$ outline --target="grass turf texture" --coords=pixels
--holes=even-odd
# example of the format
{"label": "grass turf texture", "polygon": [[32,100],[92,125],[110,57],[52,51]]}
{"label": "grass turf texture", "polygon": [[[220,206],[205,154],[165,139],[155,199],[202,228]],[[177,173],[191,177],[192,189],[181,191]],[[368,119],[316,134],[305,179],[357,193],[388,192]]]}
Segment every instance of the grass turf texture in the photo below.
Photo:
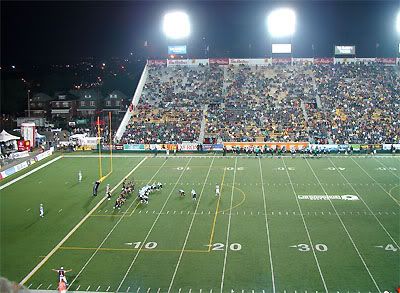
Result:
{"label": "grass turf texture", "polygon": [[[32,289],[57,289],[57,274],[50,270],[62,266],[73,271],[66,275],[71,285],[69,289],[78,291],[165,292],[234,292],[314,292],[375,292],[387,290],[392,293],[400,283],[399,239],[400,235],[400,161],[400,157],[370,158],[354,157],[310,159],[294,158],[195,158],[155,158],[149,157],[133,173],[138,188],[150,181],[159,181],[165,184],[163,190],[152,194],[148,205],[137,204],[135,193],[119,211],[112,208],[119,187],[114,193],[112,201],[105,201],[24,285]],[[98,198],[91,197],[92,184],[98,177],[97,158],[65,157],[2,190],[0,199],[1,223],[1,275],[16,281],[22,280],[104,196],[105,186],[108,182],[113,187],[144,158],[138,157],[114,158],[114,172],[101,184]],[[327,195],[357,195],[359,200],[315,200],[299,199],[300,195]],[[45,217],[40,219],[38,210],[40,202],[44,204]],[[109,170],[109,158],[103,158],[104,174]],[[215,197],[215,184],[221,185],[221,198]],[[198,199],[193,201],[190,194],[192,187],[197,191]],[[186,198],[178,197],[177,189],[186,190]],[[83,182],[79,183],[77,174],[80,169],[83,173]]]}

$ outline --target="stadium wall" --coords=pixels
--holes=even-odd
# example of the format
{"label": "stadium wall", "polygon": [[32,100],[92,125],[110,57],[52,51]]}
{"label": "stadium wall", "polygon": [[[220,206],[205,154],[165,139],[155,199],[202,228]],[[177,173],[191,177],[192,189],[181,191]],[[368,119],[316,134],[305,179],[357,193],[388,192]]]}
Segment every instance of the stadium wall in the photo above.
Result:
{"label": "stadium wall", "polygon": [[305,65],[312,64],[347,64],[358,63],[369,64],[376,63],[390,66],[393,65],[400,65],[400,58],[335,58],[331,57],[321,58],[293,58],[290,57],[286,58],[258,58],[254,59],[240,58],[221,58],[199,59],[178,59],[156,60],[148,60],[146,65],[155,66],[193,66],[224,65],[234,65],[265,66],[273,64],[300,65],[301,64]]}

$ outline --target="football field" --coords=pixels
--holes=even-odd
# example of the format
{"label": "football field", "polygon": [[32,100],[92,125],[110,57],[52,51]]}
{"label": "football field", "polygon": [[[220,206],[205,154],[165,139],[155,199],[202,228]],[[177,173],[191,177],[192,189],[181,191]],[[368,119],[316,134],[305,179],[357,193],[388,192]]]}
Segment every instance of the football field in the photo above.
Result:
{"label": "football field", "polygon": [[[148,156],[114,156],[113,161],[113,172],[101,183],[98,197],[91,196],[93,183],[98,177],[98,159],[90,155],[66,155],[47,166],[8,186],[3,185],[18,176],[2,181],[0,198],[1,228],[0,274],[33,290],[57,290],[58,277],[52,270],[61,267],[72,270],[67,276],[70,291],[107,292],[279,292],[283,293],[340,292],[395,292],[400,282],[400,156],[359,157],[355,156],[335,156],[319,158],[264,158],[240,156],[172,156],[168,158]],[[136,180],[136,190],[120,210],[113,209],[116,196],[120,192],[122,180],[127,176]],[[148,205],[139,203],[136,198],[137,190],[146,183],[163,182],[163,189],[152,193]],[[108,182],[113,189],[112,201],[104,200],[105,188]],[[103,172],[107,173],[110,158],[103,158]],[[45,206],[45,218],[39,217],[39,203]],[[193,188],[197,193],[197,201],[192,200],[190,192]],[[215,185],[220,185],[221,193],[218,198],[215,194]],[[78,182],[78,170],[83,172],[83,182]],[[186,197],[179,197],[178,189],[184,189]]]}

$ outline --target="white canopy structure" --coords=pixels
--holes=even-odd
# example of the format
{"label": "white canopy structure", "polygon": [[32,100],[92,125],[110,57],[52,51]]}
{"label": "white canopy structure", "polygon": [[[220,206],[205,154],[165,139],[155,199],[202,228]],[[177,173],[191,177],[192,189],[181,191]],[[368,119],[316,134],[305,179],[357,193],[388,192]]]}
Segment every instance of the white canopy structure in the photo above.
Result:
{"label": "white canopy structure", "polygon": [[21,138],[16,136],[15,136],[8,133],[4,130],[0,133],[0,142],[6,142],[15,140],[19,140]]}

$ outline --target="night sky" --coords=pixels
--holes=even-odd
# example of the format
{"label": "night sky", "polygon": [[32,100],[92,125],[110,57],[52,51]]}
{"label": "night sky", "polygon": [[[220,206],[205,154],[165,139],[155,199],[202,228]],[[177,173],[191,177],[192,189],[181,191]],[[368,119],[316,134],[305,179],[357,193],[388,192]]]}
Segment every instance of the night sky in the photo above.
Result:
{"label": "night sky", "polygon": [[[108,58],[112,56],[125,57],[132,51],[139,57],[166,57],[166,48],[167,42],[161,31],[161,20],[164,12],[173,8],[183,9],[190,15],[192,26],[192,33],[188,43],[189,57],[204,57],[204,49],[208,44],[210,57],[228,56],[233,57],[263,57],[269,54],[271,40],[268,36],[265,21],[268,11],[283,4],[295,9],[297,16],[297,30],[292,42],[295,57],[312,57],[311,45],[315,44],[315,56],[332,56],[334,44],[357,45],[357,55],[361,57],[396,56],[400,37],[395,30],[395,17],[400,8],[400,0],[388,1],[320,1],[183,1],[179,2],[163,1],[147,1],[103,2],[85,1],[77,2],[1,1],[1,64],[42,64],[61,63],[77,61],[84,57]],[[150,46],[144,49],[144,42],[147,40]],[[377,50],[376,43],[380,44]]]}

